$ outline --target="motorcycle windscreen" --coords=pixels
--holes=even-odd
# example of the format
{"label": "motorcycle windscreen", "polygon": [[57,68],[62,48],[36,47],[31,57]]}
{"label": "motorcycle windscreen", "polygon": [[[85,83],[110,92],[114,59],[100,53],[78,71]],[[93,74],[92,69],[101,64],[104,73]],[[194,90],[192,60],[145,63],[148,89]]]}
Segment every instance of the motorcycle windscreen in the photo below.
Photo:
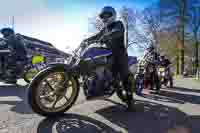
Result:
{"label": "motorcycle windscreen", "polygon": [[93,58],[94,59],[102,57],[111,55],[112,53],[112,51],[107,49],[99,48],[91,48],[89,49],[85,52],[81,58],[84,60],[91,60]]}

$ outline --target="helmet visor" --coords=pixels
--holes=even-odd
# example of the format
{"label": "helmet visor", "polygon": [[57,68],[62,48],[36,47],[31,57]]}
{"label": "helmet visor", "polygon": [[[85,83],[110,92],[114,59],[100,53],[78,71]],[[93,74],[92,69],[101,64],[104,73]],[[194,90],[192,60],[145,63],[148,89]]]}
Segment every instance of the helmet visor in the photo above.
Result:
{"label": "helmet visor", "polygon": [[110,12],[104,12],[102,13],[98,16],[102,19],[108,19],[108,18],[112,17],[113,14]]}

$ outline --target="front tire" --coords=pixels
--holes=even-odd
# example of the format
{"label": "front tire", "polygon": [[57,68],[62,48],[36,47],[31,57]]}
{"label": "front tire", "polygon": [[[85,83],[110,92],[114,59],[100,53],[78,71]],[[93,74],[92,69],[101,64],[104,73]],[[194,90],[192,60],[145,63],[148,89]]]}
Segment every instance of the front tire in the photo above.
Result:
{"label": "front tire", "polygon": [[[41,82],[43,86],[43,81],[47,82],[49,80],[45,79],[51,74],[56,73],[64,73],[64,68],[63,67],[53,66],[55,67],[50,67],[40,72],[34,79],[31,83],[28,90],[28,101],[33,111],[40,115],[50,117],[54,116],[61,115],[69,109],[71,108],[71,107],[75,102],[79,94],[79,84],[77,78],[76,78],[73,76],[69,76],[69,78],[72,84],[71,85],[73,92],[71,97],[67,100],[67,98],[65,99],[67,103],[56,109],[53,104],[53,107],[45,107],[40,100],[41,97],[40,97],[38,93],[40,90],[41,84]],[[60,97],[60,95],[57,98],[57,94],[56,97],[54,96],[47,97],[47,101],[50,100],[50,102],[56,99],[56,100],[58,103],[57,99],[61,100],[61,99],[65,97],[64,95]],[[69,86],[66,86],[62,88],[66,89],[65,90],[66,92],[70,88],[66,88]],[[56,83],[59,81],[57,80],[53,80],[51,81]],[[52,94],[53,91],[48,94]],[[60,94],[63,93],[64,92],[59,92]],[[50,77],[51,79],[54,75],[51,77]],[[63,80],[66,81],[66,80],[67,79]],[[47,88],[46,86],[45,90]],[[57,91],[55,90],[54,90],[55,92]],[[45,93],[44,97],[45,95],[47,96]],[[64,75],[66,74],[62,74]],[[69,102],[67,101],[69,100]]]}

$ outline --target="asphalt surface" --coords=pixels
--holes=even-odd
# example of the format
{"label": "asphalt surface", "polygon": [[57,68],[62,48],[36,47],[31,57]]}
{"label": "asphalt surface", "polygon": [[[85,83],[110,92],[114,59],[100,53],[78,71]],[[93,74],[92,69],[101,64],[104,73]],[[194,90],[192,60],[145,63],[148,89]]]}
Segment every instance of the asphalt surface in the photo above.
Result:
{"label": "asphalt surface", "polygon": [[19,81],[17,86],[15,85],[7,85],[0,82],[0,133],[128,133],[126,132],[133,133],[200,133],[200,83],[197,82],[190,79],[178,79],[175,84],[176,88],[163,88],[159,95],[152,94],[147,90],[144,91],[144,97],[135,96],[136,102],[136,112],[127,112],[123,103],[115,96],[112,97],[106,100],[86,101],[83,93],[80,93],[78,100],[74,106],[62,117],[52,118],[46,118],[39,116],[32,111],[27,104],[26,95],[27,87],[23,81]]}

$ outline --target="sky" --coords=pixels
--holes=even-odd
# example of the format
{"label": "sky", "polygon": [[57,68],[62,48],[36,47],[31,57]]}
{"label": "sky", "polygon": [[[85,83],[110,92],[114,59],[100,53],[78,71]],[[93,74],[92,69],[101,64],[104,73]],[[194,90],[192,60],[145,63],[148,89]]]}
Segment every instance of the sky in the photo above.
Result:
{"label": "sky", "polygon": [[106,5],[112,6],[118,10],[123,6],[134,8],[141,9],[141,10],[156,0],[6,0],[1,3],[0,14],[0,28],[7,27],[12,27],[12,16],[14,16],[15,20],[14,26],[15,32],[35,38],[52,43],[56,47],[61,50],[67,51],[66,47],[68,46],[72,49],[75,49],[80,43],[87,35],[88,31],[88,18],[93,16],[97,14],[103,6],[108,6]]}

